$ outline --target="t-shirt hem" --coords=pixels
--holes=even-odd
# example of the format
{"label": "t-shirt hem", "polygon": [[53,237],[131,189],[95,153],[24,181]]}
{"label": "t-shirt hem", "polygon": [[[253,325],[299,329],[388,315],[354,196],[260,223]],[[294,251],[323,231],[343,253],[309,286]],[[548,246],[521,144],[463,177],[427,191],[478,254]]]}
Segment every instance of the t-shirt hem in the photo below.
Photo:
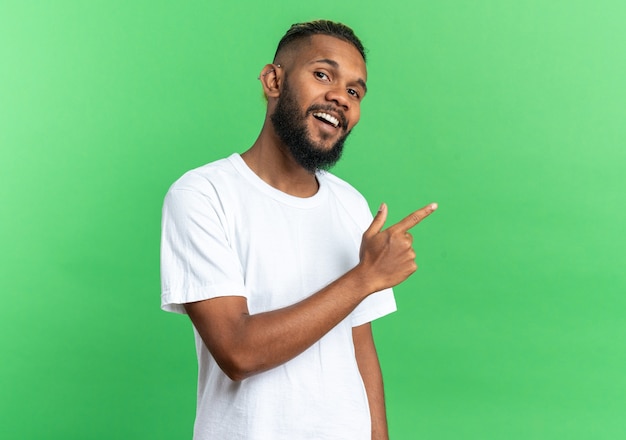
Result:
{"label": "t-shirt hem", "polygon": [[244,289],[240,288],[225,288],[225,286],[218,287],[212,286],[212,287],[194,291],[186,290],[184,294],[177,292],[173,292],[170,290],[164,290],[161,296],[161,308],[163,311],[181,314],[186,314],[184,304],[220,297],[235,296],[240,296],[248,299]]}
{"label": "t-shirt hem", "polygon": [[375,306],[371,306],[364,312],[357,315],[352,316],[351,323],[352,321],[352,327],[356,327],[373,321],[380,318],[397,311],[397,307],[394,299],[390,301],[383,304],[379,304]]}

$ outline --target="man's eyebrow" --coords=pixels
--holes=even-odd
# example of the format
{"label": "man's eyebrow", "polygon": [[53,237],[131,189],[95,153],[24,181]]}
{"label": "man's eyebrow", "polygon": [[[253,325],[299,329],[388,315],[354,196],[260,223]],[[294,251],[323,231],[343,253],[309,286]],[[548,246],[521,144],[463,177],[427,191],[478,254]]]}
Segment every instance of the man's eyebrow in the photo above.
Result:
{"label": "man's eyebrow", "polygon": [[[322,58],[324,59],[320,59],[312,61],[311,64],[319,63],[323,63],[328,64],[334,68],[339,68],[339,63],[338,63],[334,60],[326,58]],[[364,89],[365,93],[367,93],[367,87],[365,82],[363,79],[359,78],[356,82]]]}
{"label": "man's eyebrow", "polygon": [[330,65],[335,68],[339,68],[339,64],[334,60],[326,58],[322,59],[320,59],[312,61],[311,64],[318,63],[325,63]]}

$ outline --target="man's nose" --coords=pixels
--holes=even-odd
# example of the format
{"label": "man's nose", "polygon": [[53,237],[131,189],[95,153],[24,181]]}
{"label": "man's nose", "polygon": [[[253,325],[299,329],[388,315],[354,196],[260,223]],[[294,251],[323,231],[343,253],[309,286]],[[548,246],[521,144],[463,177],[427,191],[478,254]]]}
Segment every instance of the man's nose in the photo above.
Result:
{"label": "man's nose", "polygon": [[347,110],[350,108],[350,104],[347,89],[344,87],[334,87],[328,90],[326,96],[326,100],[334,102],[338,106],[344,108],[342,109]]}

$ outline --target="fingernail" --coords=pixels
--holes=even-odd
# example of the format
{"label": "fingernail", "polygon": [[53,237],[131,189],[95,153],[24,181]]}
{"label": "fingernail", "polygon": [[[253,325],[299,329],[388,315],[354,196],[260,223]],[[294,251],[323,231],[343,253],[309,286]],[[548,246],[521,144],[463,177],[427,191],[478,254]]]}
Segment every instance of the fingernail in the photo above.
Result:
{"label": "fingernail", "polygon": [[384,205],[384,201],[380,206],[378,212],[382,212]]}
{"label": "fingernail", "polygon": [[433,211],[437,209],[438,208],[438,204],[436,203],[432,203],[430,207],[431,207],[431,211],[432,209]]}

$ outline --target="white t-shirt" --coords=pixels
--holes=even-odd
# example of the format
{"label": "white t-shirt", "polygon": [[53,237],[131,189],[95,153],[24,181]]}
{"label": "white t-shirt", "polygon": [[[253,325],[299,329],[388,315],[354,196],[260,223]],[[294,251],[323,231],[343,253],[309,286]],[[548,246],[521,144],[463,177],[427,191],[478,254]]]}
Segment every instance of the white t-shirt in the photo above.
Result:
{"label": "white t-shirt", "polygon": [[[288,195],[270,186],[250,170],[238,153],[188,172],[171,187],[165,199],[163,211],[161,252],[162,308],[167,311],[185,313],[182,304],[222,296],[245,296],[251,314],[282,308],[304,299],[337,279],[357,264],[362,233],[371,223],[372,216],[364,199],[353,187],[329,173],[318,172],[319,191],[311,198],[300,198]],[[239,382],[231,381],[220,369],[194,329],[199,368],[197,411],[193,439],[239,440],[371,439],[371,428],[367,397],[354,355],[352,328],[395,311],[396,307],[392,291],[388,289],[369,296],[343,321],[303,353],[282,365]]]}

